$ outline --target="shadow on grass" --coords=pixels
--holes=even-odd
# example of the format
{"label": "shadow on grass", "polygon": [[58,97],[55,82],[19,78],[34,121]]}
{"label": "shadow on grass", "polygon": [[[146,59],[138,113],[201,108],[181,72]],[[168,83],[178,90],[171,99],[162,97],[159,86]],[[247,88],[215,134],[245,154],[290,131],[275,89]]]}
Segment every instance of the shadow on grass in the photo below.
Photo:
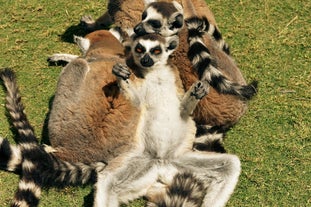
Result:
{"label": "shadow on grass", "polygon": [[73,37],[74,35],[78,36],[82,36],[83,37],[87,34],[89,33],[85,30],[81,24],[77,24],[79,25],[73,25],[67,28],[65,32],[60,36],[62,41],[72,43],[74,43]]}
{"label": "shadow on grass", "polygon": [[84,200],[83,207],[91,207],[93,206],[94,198],[94,189],[92,189],[92,190],[89,194],[84,197]]}
{"label": "shadow on grass", "polygon": [[50,114],[52,107],[53,101],[55,96],[54,95],[50,98],[49,103],[49,107],[48,107],[49,109],[45,117],[43,126],[42,131],[41,138],[42,136],[41,143],[44,144],[50,145],[49,136],[49,132],[48,125]]}

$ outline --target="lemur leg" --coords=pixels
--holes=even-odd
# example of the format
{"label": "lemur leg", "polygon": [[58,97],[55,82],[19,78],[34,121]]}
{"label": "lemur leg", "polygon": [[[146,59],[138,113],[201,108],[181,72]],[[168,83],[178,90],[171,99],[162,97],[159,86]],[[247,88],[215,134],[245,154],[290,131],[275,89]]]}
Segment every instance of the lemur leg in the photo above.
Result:
{"label": "lemur leg", "polygon": [[123,64],[118,64],[114,65],[112,70],[113,74],[117,76],[118,83],[121,90],[124,94],[134,105],[138,107],[140,104],[140,99],[138,93],[136,89],[133,85],[133,83],[129,78],[131,74],[127,65]]}
{"label": "lemur leg", "polygon": [[56,96],[63,96],[61,97],[65,99],[64,100],[72,98],[76,99],[79,92],[80,86],[83,82],[87,73],[90,69],[88,63],[83,59],[78,58],[71,62],[64,68],[63,69],[60,75],[57,86]]}
{"label": "lemur leg", "polygon": [[192,173],[203,181],[207,185],[207,189],[205,197],[202,206],[207,206],[220,207],[225,205],[233,191],[238,181],[241,169],[240,166],[240,161],[238,157],[234,155],[226,154],[211,153],[201,152],[188,152],[176,159],[176,163],[183,168],[188,172]]}
{"label": "lemur leg", "polygon": [[61,129],[58,127],[58,123],[56,123],[52,120],[62,120],[61,116],[62,117],[72,117],[72,113],[71,108],[74,105],[78,104],[81,85],[82,85],[87,74],[90,69],[87,62],[84,59],[78,58],[69,63],[62,71],[59,77],[56,91],[49,117],[49,138],[52,143],[56,141],[58,142],[59,137],[57,135]]}
{"label": "lemur leg", "polygon": [[[126,203],[131,200],[135,199],[144,195],[146,195],[147,191],[156,181],[158,177],[158,173],[157,166],[149,159],[144,156],[126,155],[126,158],[120,160],[120,157],[115,160],[110,162],[106,169],[98,173],[98,180],[95,186],[96,194],[95,193],[94,207],[117,207],[121,203]],[[113,166],[117,163],[118,166]]]}
{"label": "lemur leg", "polygon": [[75,59],[79,57],[80,56],[70,54],[60,53],[56,53],[58,54],[54,54],[48,57],[48,62],[52,63],[56,63],[62,61],[68,64],[69,63]]}
{"label": "lemur leg", "polygon": [[79,36],[74,35],[74,39],[73,37],[75,43],[77,44],[79,48],[82,53],[83,56],[85,56],[90,46],[90,40],[86,38]]}
{"label": "lemur leg", "polygon": [[185,94],[181,102],[181,107],[180,105],[181,111],[181,117],[185,119],[189,117],[192,114],[198,103],[205,95],[207,95],[209,87],[206,82],[199,81],[195,83],[190,87],[190,88]]}
{"label": "lemur leg", "polygon": [[[48,62],[53,63],[62,61],[66,63],[70,63],[71,62],[79,57],[78,55],[75,55],[63,53],[56,53],[58,54],[54,54],[48,57]],[[90,46],[90,41],[86,38],[84,38],[80,36],[75,36],[74,34],[74,42],[76,43],[80,50],[82,54],[82,56],[86,56],[85,55]]]}
{"label": "lemur leg", "polygon": [[90,15],[86,15],[82,16],[80,20],[80,24],[87,32],[91,32],[97,30],[110,28],[108,27],[110,26],[114,23],[111,16],[110,16],[109,12],[105,12],[104,14],[97,19],[95,21]]}

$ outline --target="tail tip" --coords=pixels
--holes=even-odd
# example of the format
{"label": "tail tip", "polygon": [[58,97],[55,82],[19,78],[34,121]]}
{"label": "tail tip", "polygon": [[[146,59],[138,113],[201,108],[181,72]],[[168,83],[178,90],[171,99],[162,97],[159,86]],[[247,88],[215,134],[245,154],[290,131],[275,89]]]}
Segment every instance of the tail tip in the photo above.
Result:
{"label": "tail tip", "polygon": [[246,85],[245,89],[245,93],[243,95],[244,98],[248,100],[252,99],[258,92],[258,81],[255,80],[250,83],[251,84]]}

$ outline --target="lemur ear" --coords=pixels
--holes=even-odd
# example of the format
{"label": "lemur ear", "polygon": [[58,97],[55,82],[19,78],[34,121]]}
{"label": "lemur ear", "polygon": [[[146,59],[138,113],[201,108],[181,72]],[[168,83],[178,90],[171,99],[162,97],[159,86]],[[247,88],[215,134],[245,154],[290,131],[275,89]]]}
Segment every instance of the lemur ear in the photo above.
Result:
{"label": "lemur ear", "polygon": [[181,13],[183,13],[183,9],[182,5],[177,2],[178,1],[174,1],[172,2],[177,10]]}
{"label": "lemur ear", "polygon": [[181,28],[183,25],[184,20],[183,15],[183,10],[182,6],[177,2],[175,1],[171,2],[173,3],[178,12],[175,12],[172,16],[169,22],[171,23],[173,28]]}
{"label": "lemur ear", "polygon": [[166,46],[167,50],[170,54],[177,48],[179,43],[179,39],[177,35],[172,35],[174,36],[166,37],[166,43],[167,41]]}
{"label": "lemur ear", "polygon": [[183,25],[184,20],[183,15],[184,14],[178,13],[175,17],[175,19],[172,24],[173,27],[176,28],[181,28]]}

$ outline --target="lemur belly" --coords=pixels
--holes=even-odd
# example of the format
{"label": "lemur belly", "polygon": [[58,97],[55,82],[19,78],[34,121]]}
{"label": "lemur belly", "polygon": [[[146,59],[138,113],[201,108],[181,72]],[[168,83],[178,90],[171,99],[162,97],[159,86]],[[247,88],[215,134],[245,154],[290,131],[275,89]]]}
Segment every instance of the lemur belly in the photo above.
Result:
{"label": "lemur belly", "polygon": [[171,71],[167,70],[167,68],[163,69],[159,68],[148,73],[144,81],[138,91],[141,97],[141,108],[142,112],[141,127],[141,136],[144,141],[145,145],[148,145],[147,149],[151,149],[151,153],[155,153],[154,156],[160,158],[168,154],[172,153],[172,149],[176,149],[187,135],[188,129],[187,120],[183,120],[180,115],[180,97],[178,97],[177,88],[175,81],[175,74]]}

